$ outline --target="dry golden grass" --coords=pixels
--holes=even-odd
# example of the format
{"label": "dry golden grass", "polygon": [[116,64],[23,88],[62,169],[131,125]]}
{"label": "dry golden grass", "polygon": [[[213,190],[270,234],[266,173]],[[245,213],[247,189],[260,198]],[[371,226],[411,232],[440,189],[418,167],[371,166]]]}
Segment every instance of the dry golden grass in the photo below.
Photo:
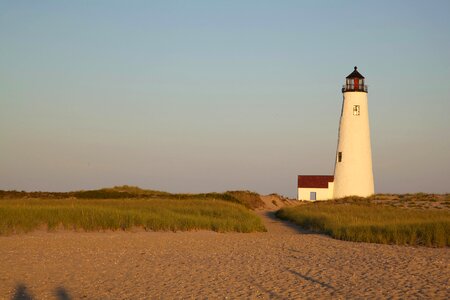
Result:
{"label": "dry golden grass", "polygon": [[8,234],[24,232],[28,232],[44,226],[51,230],[57,228],[91,231],[104,230],[128,230],[135,227],[140,227],[146,230],[161,231],[211,230],[221,232],[243,232],[266,231],[258,216],[240,204],[214,199],[153,199],[138,198],[126,199],[29,199],[0,199],[0,234]]}
{"label": "dry golden grass", "polygon": [[392,200],[391,195],[388,200],[377,195],[369,198],[350,197],[331,201],[320,201],[279,210],[276,215],[283,219],[289,220],[307,229],[326,234],[338,239],[353,241],[406,245],[419,245],[441,247],[450,246],[450,211],[445,209],[417,209],[412,205],[407,205],[408,209],[397,207],[395,201],[402,198],[400,194]]}

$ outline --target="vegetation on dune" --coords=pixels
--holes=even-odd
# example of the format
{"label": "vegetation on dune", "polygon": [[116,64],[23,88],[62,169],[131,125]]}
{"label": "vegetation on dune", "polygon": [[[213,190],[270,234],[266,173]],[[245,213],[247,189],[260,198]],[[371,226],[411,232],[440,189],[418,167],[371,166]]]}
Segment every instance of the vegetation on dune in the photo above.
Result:
{"label": "vegetation on dune", "polygon": [[211,230],[221,232],[243,232],[266,231],[259,217],[241,205],[220,200],[205,201],[201,199],[178,200],[174,199],[92,199],[88,200],[74,199],[4,199],[0,201],[0,234],[8,234],[26,232],[45,226],[50,230],[57,228],[92,231],[99,230],[125,230],[140,226],[146,230],[160,231]]}
{"label": "vegetation on dune", "polygon": [[[407,208],[422,209],[436,209],[440,210],[444,209],[450,209],[450,194],[436,194],[417,193],[413,194],[376,194],[366,199],[372,203],[392,206],[395,207]],[[344,198],[343,201],[348,201],[348,199]]]}
{"label": "vegetation on dune", "polygon": [[[63,193],[39,192],[0,191],[0,235],[31,231],[44,226],[51,230],[57,228],[92,231],[99,230],[126,230],[136,227],[157,231],[211,230],[221,232],[243,232],[266,231],[259,217],[249,210],[264,207],[264,203],[259,194],[247,191],[230,191],[223,193],[175,194],[129,186],[118,186],[104,189]],[[278,217],[292,221],[307,229],[326,234],[338,239],[353,241],[406,245],[420,245],[441,247],[450,246],[450,194],[426,194],[421,193],[400,195],[392,194],[378,194],[367,198],[351,197],[329,201],[320,201],[292,207],[284,207],[276,213]]]}
{"label": "vegetation on dune", "polygon": [[5,234],[17,232],[27,232],[41,226],[47,226],[50,230],[58,227],[89,230],[121,229],[125,230],[134,227],[142,227],[148,230],[197,230],[202,229],[223,232],[229,231],[242,232],[265,231],[260,218],[247,209],[254,209],[264,205],[259,194],[247,191],[233,191],[222,193],[184,194],[173,194],[161,191],[147,190],[132,186],[117,186],[117,187],[95,190],[68,192],[38,192],[0,191],[0,234]]}
{"label": "vegetation on dune", "polygon": [[133,198],[148,199],[158,199],[195,200],[203,199],[208,200],[222,200],[241,204],[248,208],[253,209],[263,207],[264,203],[258,194],[250,191],[230,191],[223,193],[180,194],[176,194],[160,191],[142,189],[138,187],[125,185],[111,188],[105,188],[97,190],[66,192],[36,192],[14,191],[4,191],[0,190],[0,199],[36,198],[45,199],[64,199],[68,198],[85,199],[129,199]]}
{"label": "vegetation on dune", "polygon": [[415,193],[413,194],[375,194],[369,197],[363,198],[365,197],[352,196],[333,200],[332,203],[341,204],[347,204],[351,203],[362,204],[377,204],[385,206],[397,207],[402,208],[425,209],[447,210],[450,209],[450,194],[437,194]]}
{"label": "vegetation on dune", "polygon": [[317,232],[324,233],[338,239],[350,241],[405,245],[420,245],[436,247],[450,246],[450,212],[446,210],[407,209],[374,203],[372,198],[363,198],[351,197],[332,201],[323,201],[282,209],[277,212],[278,217],[295,223],[304,228]]}
{"label": "vegetation on dune", "polygon": [[263,207],[264,203],[261,199],[259,194],[253,192],[247,191],[229,191],[222,194],[225,196],[223,200],[235,202],[241,204],[250,209],[254,209]]}

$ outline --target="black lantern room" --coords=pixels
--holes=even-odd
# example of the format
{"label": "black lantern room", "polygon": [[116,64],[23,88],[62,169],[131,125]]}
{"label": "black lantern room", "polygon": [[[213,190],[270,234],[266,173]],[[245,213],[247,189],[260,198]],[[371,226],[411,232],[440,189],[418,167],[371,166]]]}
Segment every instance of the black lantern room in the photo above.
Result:
{"label": "black lantern room", "polygon": [[355,66],[353,72],[346,77],[346,82],[344,86],[343,84],[342,92],[366,92],[367,94],[367,85],[365,85],[365,78],[357,71],[357,67]]}

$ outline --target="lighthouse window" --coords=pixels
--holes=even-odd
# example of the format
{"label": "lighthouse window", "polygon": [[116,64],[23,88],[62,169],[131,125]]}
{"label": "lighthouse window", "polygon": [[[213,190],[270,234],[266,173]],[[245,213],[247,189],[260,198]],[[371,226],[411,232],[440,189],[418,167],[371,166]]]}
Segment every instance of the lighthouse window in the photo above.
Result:
{"label": "lighthouse window", "polygon": [[360,106],[358,105],[354,105],[353,108],[353,115],[358,116],[360,115]]}
{"label": "lighthouse window", "polygon": [[338,162],[342,162],[342,152],[338,152]]}

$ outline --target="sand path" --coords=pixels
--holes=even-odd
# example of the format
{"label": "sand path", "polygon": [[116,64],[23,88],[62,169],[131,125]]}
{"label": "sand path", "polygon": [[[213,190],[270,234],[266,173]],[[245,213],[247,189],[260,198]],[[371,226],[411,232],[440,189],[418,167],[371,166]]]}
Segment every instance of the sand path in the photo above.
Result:
{"label": "sand path", "polygon": [[405,247],[337,241],[324,236],[302,232],[296,227],[273,218],[273,212],[257,212],[262,216],[268,229],[267,233],[240,234],[236,233],[223,234],[211,232],[109,232],[103,233],[41,232],[5,237],[0,237],[0,299],[24,299],[28,296],[38,299],[120,299],[159,298],[170,299],[189,298],[232,299],[241,298],[306,299],[329,298],[422,298],[445,299],[450,297],[449,283],[450,275],[450,249],[436,249],[420,247]]}

